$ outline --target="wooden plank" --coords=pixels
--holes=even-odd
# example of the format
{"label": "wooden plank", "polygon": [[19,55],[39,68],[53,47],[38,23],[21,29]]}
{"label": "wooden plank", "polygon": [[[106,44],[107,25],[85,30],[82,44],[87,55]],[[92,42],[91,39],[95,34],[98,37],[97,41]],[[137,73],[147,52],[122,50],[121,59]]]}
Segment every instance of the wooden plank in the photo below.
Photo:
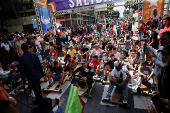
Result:
{"label": "wooden plank", "polygon": [[145,86],[147,85],[141,84],[141,88],[140,86],[142,93],[146,94],[149,94],[149,87]]}
{"label": "wooden plank", "polygon": [[116,87],[116,88],[112,96],[112,101],[117,103],[118,102],[122,99],[123,95],[123,90],[120,88]]}
{"label": "wooden plank", "polygon": [[65,78],[63,81],[63,83],[67,82],[65,81],[70,79],[68,78],[70,78],[67,74]]}
{"label": "wooden plank", "polygon": [[59,89],[55,90],[57,89],[55,89],[56,87],[59,83],[60,82],[56,82],[50,89],[45,88],[44,91],[48,91],[59,92]]}

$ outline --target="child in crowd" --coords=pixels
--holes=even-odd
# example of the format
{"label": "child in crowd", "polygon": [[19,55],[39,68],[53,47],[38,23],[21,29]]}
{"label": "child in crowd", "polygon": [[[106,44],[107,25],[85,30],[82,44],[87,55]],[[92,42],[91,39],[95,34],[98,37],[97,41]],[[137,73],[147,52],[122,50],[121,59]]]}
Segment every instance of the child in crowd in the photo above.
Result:
{"label": "child in crowd", "polygon": [[100,66],[99,64],[99,60],[97,58],[99,57],[96,55],[94,55],[91,61],[90,65],[92,68],[92,70],[93,68],[97,75],[98,75],[99,70]]}
{"label": "child in crowd", "polygon": [[131,65],[130,64],[129,68],[135,71],[138,70],[138,67],[141,61],[140,54],[138,51],[135,56],[132,60]]}
{"label": "child in crowd", "polygon": [[64,75],[64,71],[62,67],[58,65],[60,64],[56,61],[54,61],[54,67],[50,69],[52,70],[49,71],[49,74],[47,75],[49,82],[49,86],[46,88],[48,89],[52,87],[51,84],[52,84],[51,80],[52,82],[51,77],[55,80],[53,81],[59,81],[59,83],[56,87],[56,89],[58,89],[63,81]]}
{"label": "child in crowd", "polygon": [[133,58],[134,58],[137,51],[136,52],[135,45],[132,45],[130,50],[129,51],[128,56],[129,54],[129,58],[128,62],[131,62]]}
{"label": "child in crowd", "polygon": [[154,94],[156,93],[154,84],[154,80],[153,75],[154,77],[154,71],[152,70],[153,69],[148,66],[147,65],[147,61],[141,61],[140,65],[138,69],[139,76],[138,83],[137,93],[141,93],[141,87],[140,89],[142,82],[145,82],[147,85],[149,82],[150,88],[150,92]]}

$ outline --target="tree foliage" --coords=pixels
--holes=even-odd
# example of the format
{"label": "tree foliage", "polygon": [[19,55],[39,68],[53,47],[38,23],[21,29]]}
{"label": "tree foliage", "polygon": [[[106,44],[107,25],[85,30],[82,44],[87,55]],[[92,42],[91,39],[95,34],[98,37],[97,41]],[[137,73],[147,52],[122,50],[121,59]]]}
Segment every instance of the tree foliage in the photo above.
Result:
{"label": "tree foliage", "polygon": [[[134,1],[134,0],[130,0],[132,1],[127,1],[125,4],[125,8],[128,9],[133,8],[131,9],[138,10],[138,5],[137,4],[132,4]],[[135,0],[135,2],[136,3],[139,1],[137,0]]]}

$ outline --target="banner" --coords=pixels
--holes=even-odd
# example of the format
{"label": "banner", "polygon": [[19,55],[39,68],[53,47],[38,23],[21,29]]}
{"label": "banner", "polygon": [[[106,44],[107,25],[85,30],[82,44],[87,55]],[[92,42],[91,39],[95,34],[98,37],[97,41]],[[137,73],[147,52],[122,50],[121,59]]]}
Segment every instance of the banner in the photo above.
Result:
{"label": "banner", "polygon": [[127,1],[125,0],[48,0],[48,4],[50,12],[54,12],[57,11],[70,9],[75,8],[84,7],[88,6],[97,5],[101,4],[114,2],[121,1]]}
{"label": "banner", "polygon": [[43,34],[47,33],[48,31],[48,29],[52,28],[52,26],[50,16],[49,10],[47,6],[47,0],[37,0],[36,3],[37,1],[37,6],[38,10],[41,23]]}
{"label": "banner", "polygon": [[37,20],[36,19],[32,19],[33,27],[35,30],[37,27]]}
{"label": "banner", "polygon": [[145,22],[150,18],[152,17],[153,13],[154,10],[157,9],[157,13],[162,17],[163,9],[164,0],[144,0],[144,22]]}

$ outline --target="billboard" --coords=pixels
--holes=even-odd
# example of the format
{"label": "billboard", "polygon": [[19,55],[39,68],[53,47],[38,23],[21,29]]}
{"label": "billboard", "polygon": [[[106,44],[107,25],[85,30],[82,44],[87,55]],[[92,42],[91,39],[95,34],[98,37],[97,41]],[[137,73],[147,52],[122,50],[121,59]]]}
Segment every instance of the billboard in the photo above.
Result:
{"label": "billboard", "polygon": [[159,16],[162,16],[163,10],[162,11],[163,8],[164,0],[144,0],[144,22],[145,22],[150,18],[152,17],[153,13],[154,10],[157,9],[157,14],[158,12]]}
{"label": "billboard", "polygon": [[114,2],[121,1],[127,1],[125,0],[48,0],[48,4],[50,11],[50,12],[54,12],[57,11],[70,9],[74,8],[78,8],[88,6],[97,5],[101,4]]}
{"label": "billboard", "polygon": [[41,23],[43,34],[47,33],[49,28],[53,28],[52,27],[50,16],[49,10],[47,6],[47,0],[38,0],[36,1],[38,10]]}

